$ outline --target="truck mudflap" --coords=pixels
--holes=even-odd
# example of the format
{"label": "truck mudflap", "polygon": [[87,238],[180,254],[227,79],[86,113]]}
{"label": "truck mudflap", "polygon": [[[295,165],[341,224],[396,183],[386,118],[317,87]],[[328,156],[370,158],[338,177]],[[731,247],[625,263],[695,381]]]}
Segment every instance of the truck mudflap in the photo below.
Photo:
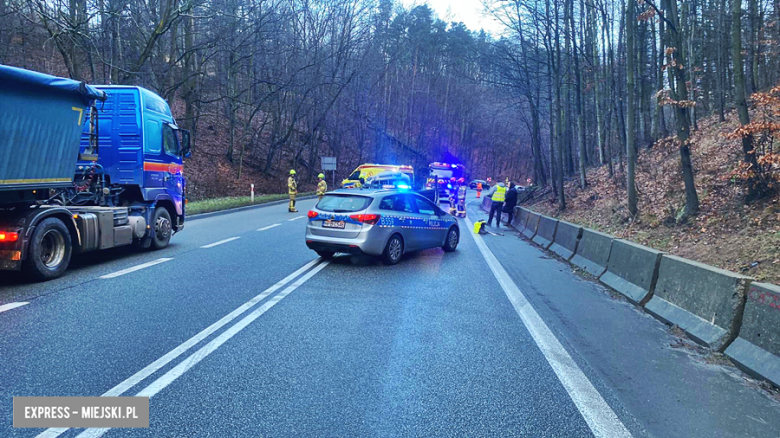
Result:
{"label": "truck mudflap", "polygon": [[0,249],[0,270],[7,271],[17,271],[21,269],[21,250],[6,250]]}

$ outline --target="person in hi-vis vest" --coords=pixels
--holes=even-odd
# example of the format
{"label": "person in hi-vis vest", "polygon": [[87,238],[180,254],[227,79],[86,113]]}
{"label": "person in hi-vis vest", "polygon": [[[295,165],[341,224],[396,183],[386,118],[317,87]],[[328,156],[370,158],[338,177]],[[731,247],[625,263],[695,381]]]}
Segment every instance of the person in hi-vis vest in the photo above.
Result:
{"label": "person in hi-vis vest", "polygon": [[497,216],[497,222],[496,227],[500,227],[503,203],[504,203],[507,189],[503,182],[499,182],[490,189],[486,195],[488,197],[492,200],[487,226],[491,226],[494,214]]}

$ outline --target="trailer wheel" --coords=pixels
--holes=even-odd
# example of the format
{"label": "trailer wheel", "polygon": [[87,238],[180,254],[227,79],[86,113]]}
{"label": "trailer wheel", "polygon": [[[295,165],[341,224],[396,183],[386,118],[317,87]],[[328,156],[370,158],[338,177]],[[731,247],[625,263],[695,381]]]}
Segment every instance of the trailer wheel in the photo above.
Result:
{"label": "trailer wheel", "polygon": [[172,221],[169,212],[163,207],[157,207],[154,213],[153,220],[154,227],[152,236],[152,247],[157,250],[162,249],[168,246],[172,233]]}
{"label": "trailer wheel", "polygon": [[47,218],[37,225],[30,240],[26,259],[23,264],[23,269],[26,274],[36,280],[43,281],[56,278],[62,275],[68,267],[72,253],[72,245],[70,233],[64,223],[56,218]]}

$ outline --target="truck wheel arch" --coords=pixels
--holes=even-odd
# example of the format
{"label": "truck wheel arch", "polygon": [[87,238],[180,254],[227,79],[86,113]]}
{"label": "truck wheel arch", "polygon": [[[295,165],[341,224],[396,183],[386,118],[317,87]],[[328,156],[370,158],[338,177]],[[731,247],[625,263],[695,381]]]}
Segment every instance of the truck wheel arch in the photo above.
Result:
{"label": "truck wheel arch", "polygon": [[[177,219],[183,216],[177,213],[176,207],[172,199],[169,196],[161,195],[156,198],[155,203],[156,206],[165,208],[168,212],[171,218],[173,230],[178,232],[180,228],[176,225],[181,222]],[[153,216],[153,210],[152,213]]]}
{"label": "truck wheel arch", "polygon": [[[71,242],[74,249],[80,250],[81,246],[81,237],[78,228],[71,212],[64,208],[53,208],[51,209],[40,209],[36,210],[27,218],[29,224],[26,231],[25,240],[29,240],[36,226],[45,219],[53,217],[58,219],[64,223],[70,234],[71,238]],[[26,259],[26,244],[22,259]]]}

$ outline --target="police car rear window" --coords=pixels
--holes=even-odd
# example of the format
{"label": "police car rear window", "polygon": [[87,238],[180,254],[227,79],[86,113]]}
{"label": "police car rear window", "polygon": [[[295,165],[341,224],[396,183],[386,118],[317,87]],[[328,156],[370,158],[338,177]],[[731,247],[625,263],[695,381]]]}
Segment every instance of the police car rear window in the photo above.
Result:
{"label": "police car rear window", "polygon": [[372,198],[363,196],[347,195],[325,195],[322,200],[318,202],[316,208],[321,211],[337,213],[347,213],[360,211],[366,209],[371,204]]}

